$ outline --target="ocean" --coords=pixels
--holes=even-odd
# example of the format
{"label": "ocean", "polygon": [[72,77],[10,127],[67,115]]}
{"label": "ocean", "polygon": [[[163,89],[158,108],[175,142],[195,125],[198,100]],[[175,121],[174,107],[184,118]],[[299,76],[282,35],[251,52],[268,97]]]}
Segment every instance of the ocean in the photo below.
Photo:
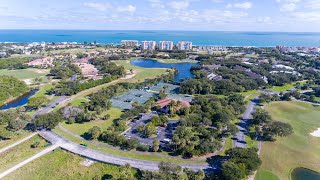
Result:
{"label": "ocean", "polygon": [[320,33],[302,33],[270,32],[229,32],[207,31],[151,31],[137,30],[133,31],[121,30],[0,30],[0,42],[76,42],[80,43],[87,42],[95,42],[103,44],[120,44],[121,40],[140,40],[138,41],[149,40],[157,41],[166,40],[173,41],[176,43],[179,41],[192,41],[194,45],[210,45],[233,46],[246,46],[267,47],[280,45],[289,46],[297,46],[320,47]]}

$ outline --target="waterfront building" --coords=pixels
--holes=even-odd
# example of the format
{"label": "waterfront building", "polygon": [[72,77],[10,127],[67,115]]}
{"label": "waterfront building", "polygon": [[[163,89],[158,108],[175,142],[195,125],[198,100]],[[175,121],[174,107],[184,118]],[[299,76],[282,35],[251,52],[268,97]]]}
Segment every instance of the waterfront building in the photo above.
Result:
{"label": "waterfront building", "polygon": [[159,51],[160,50],[173,50],[173,47],[174,45],[172,41],[160,41],[158,44]]}
{"label": "waterfront building", "polygon": [[144,50],[155,50],[156,44],[156,42],[154,41],[142,41],[141,46],[143,51]]}
{"label": "waterfront building", "polygon": [[136,40],[122,40],[121,43],[123,46],[128,47],[137,47],[138,45],[138,41]]}
{"label": "waterfront building", "polygon": [[187,50],[192,50],[192,42],[184,41],[182,41],[177,44],[178,50],[189,51]]}

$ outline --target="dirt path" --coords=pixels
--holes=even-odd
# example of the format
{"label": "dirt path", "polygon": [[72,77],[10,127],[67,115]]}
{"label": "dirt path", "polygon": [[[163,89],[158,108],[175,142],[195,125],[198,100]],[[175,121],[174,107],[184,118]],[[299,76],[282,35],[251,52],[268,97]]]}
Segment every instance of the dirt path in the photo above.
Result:
{"label": "dirt path", "polygon": [[58,145],[54,145],[52,146],[47,148],[31,157],[20,163],[14,166],[0,174],[0,179],[8,175],[18,169],[29,163],[34,160],[54,150],[60,146]]}
{"label": "dirt path", "polygon": [[35,133],[34,133],[30,135],[29,136],[22,139],[8,146],[1,149],[0,150],[0,154],[18,145],[30,139],[39,133],[37,132]]}

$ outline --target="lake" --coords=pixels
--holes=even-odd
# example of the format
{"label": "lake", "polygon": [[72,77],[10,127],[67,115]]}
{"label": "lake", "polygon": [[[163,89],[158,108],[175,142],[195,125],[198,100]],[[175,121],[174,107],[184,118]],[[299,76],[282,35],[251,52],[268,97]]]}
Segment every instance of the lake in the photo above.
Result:
{"label": "lake", "polygon": [[187,63],[189,62],[181,63],[162,63],[156,60],[150,59],[139,59],[135,60],[132,60],[131,63],[133,65],[145,68],[176,68],[178,71],[178,73],[174,78],[175,81],[179,83],[180,79],[187,79],[188,77],[193,78],[194,76],[190,71],[192,66],[196,66],[199,64],[197,63]]}
{"label": "lake", "polygon": [[0,107],[0,110],[7,110],[11,108],[14,108],[22,106],[26,104],[27,104],[28,101],[30,97],[31,97],[39,90],[33,90],[29,92],[15,100],[8,103],[7,104]]}
{"label": "lake", "polygon": [[320,180],[320,173],[315,172],[305,168],[297,168],[293,170],[291,174],[292,180]]}

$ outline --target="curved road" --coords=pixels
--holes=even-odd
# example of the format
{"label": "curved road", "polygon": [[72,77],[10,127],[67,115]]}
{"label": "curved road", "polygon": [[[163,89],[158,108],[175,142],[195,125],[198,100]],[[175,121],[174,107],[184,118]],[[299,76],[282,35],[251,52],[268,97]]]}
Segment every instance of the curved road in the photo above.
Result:
{"label": "curved road", "polygon": [[[157,171],[159,162],[143,160],[129,158],[118,156],[113,155],[98,151],[85,147],[70,141],[62,137],[51,131],[45,130],[39,132],[39,134],[45,139],[55,145],[57,145],[64,149],[68,151],[90,159],[105,163],[124,166],[125,164],[129,163],[132,167],[137,168],[143,170]],[[206,170],[212,170],[218,168],[214,165],[210,165],[206,163],[207,164],[176,164],[184,168],[188,168],[196,171],[201,169]]]}

